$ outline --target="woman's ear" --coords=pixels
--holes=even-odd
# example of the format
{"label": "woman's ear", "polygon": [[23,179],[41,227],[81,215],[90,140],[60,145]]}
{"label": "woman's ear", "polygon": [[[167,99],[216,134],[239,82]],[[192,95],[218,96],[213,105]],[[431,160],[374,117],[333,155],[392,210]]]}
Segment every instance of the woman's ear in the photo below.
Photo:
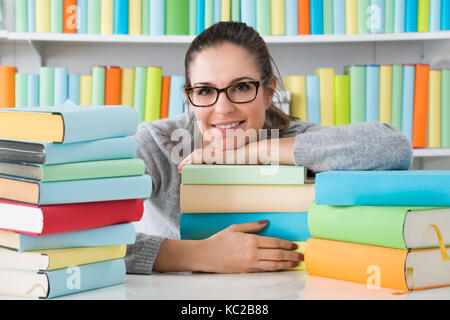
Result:
{"label": "woman's ear", "polygon": [[267,83],[263,86],[265,86],[266,94],[266,99],[265,103],[266,107],[266,110],[268,110],[272,104],[273,99],[276,89],[277,83],[277,79],[274,77],[271,78],[271,79],[267,81]]}

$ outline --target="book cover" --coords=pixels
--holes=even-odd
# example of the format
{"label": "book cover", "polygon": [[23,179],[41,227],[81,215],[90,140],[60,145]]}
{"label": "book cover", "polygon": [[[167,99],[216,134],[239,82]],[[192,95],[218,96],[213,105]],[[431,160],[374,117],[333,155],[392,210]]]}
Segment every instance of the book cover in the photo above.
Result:
{"label": "book cover", "polygon": [[440,31],[441,7],[441,0],[430,0],[430,4],[429,11],[430,9],[429,24],[429,31],[433,32],[434,31]]}
{"label": "book cover", "polygon": [[412,143],[414,148],[425,148],[427,145],[427,132],[428,106],[429,84],[429,80],[430,66],[423,64],[417,64],[415,67],[414,98],[413,120]]}
{"label": "book cover", "polygon": [[54,106],[54,68],[50,67],[40,67],[39,78],[39,106],[43,107]]}
{"label": "book cover", "polygon": [[319,76],[320,96],[320,104],[321,126],[332,126],[335,124],[334,99],[334,77],[335,73],[333,68],[320,68],[313,71],[315,75]]}
{"label": "book cover", "polygon": [[192,35],[196,35],[196,27],[197,21],[196,14],[197,0],[189,0],[189,34]]}
{"label": "book cover", "polygon": [[430,0],[418,0],[418,22],[417,31],[420,32],[427,32],[429,31],[429,27],[430,7]]}
{"label": "book cover", "polygon": [[100,28],[100,34],[107,35],[112,35],[114,32],[114,14],[115,0],[101,0],[101,7]]}
{"label": "book cover", "polygon": [[385,32],[384,28],[385,24],[385,0],[371,0],[370,9],[370,33],[383,33]]}
{"label": "book cover", "polygon": [[314,35],[319,34],[323,34],[324,32],[323,27],[324,23],[323,18],[323,4],[322,0],[312,0],[310,3],[310,14],[311,34]]}
{"label": "book cover", "polygon": [[297,35],[298,33],[298,21],[297,17],[298,9],[298,1],[296,0],[285,0],[285,34],[288,35]]}
{"label": "book cover", "polygon": [[350,79],[348,75],[336,75],[334,78],[334,91],[335,97],[334,95],[335,111],[335,126],[341,126],[350,124]]}
{"label": "book cover", "polygon": [[150,0],[142,0],[142,34],[145,35],[149,35],[150,33]]}
{"label": "book cover", "polygon": [[384,32],[387,33],[392,33],[394,32],[394,28],[395,18],[394,19],[395,13],[395,0],[385,0],[385,11]]}
{"label": "book cover", "polygon": [[234,224],[240,224],[250,222],[255,222],[263,220],[269,220],[268,225],[260,231],[255,234],[262,236],[273,237],[293,241],[306,241],[310,236],[307,223],[307,212],[281,212],[259,213],[240,213],[182,213],[180,217],[180,235],[182,240],[198,240],[207,238],[224,229]]}
{"label": "book cover", "polygon": [[334,21],[333,20],[333,13],[336,12],[333,7],[333,1],[335,0],[323,0],[323,33],[326,34],[332,34],[334,33],[333,28]]}
{"label": "book cover", "polygon": [[123,105],[133,107],[134,105],[134,97],[135,75],[135,69],[133,68],[125,68],[121,70],[121,86],[120,84],[121,90],[120,105]]}
{"label": "book cover", "polygon": [[[242,0],[231,0],[231,21],[241,22],[240,5],[240,1]],[[280,0],[280,2],[283,1],[285,0]]]}
{"label": "book cover", "polygon": [[28,105],[28,75],[26,74],[20,73],[16,73],[15,76],[15,107],[27,107]]}
{"label": "book cover", "polygon": [[367,65],[366,68],[366,104],[365,102],[366,108],[366,122],[379,121],[379,94],[380,76],[379,72],[380,66],[378,65]]}
{"label": "book cover", "polygon": [[441,0],[441,30],[450,30],[450,0]]}
{"label": "book cover", "polygon": [[307,121],[315,123],[320,125],[320,98],[319,81],[319,77],[314,75],[306,75],[306,85],[307,107]]}
{"label": "book cover", "polygon": [[169,108],[168,113],[168,117],[171,118],[178,115],[183,114],[184,110],[184,92],[183,90],[185,82],[185,76],[171,76],[170,87]]}
{"label": "book cover", "polygon": [[402,129],[402,101],[403,79],[403,65],[393,65],[392,68],[392,120],[391,124],[398,130],[401,131]]}
{"label": "book cover", "polygon": [[350,123],[360,123],[366,121],[366,67],[363,65],[352,65],[344,68],[345,74],[349,75],[350,79]]}
{"label": "book cover", "polygon": [[36,23],[36,32],[39,33],[50,33],[51,31],[51,18],[50,9],[51,3],[50,5],[50,0],[36,0],[36,4],[35,8],[36,18],[35,17]]}
{"label": "book cover", "polygon": [[101,0],[90,0],[88,1],[87,2],[88,6],[87,7],[87,33],[90,34],[100,34],[101,30]]}
{"label": "book cover", "polygon": [[297,117],[300,119],[305,120],[307,119],[306,89],[306,76],[294,75],[296,76],[285,76],[283,79],[283,83],[285,90],[289,91],[291,96],[290,105],[290,115]]}
{"label": "book cover", "polygon": [[417,32],[418,28],[418,0],[405,0],[405,32]]}
{"label": "book cover", "polygon": [[78,7],[76,21],[77,19],[77,33],[80,34],[87,34],[88,22],[88,11],[87,13],[88,7],[87,0],[77,0],[77,5]]}
{"label": "book cover", "polygon": [[204,22],[205,29],[210,27],[210,26],[214,24],[214,0],[205,0],[205,24]]}
{"label": "book cover", "polygon": [[261,36],[264,36],[271,35],[271,0],[258,0],[256,4],[256,30],[259,32]]}
{"label": "book cover", "polygon": [[379,71],[380,73],[379,96],[379,121],[390,124],[392,123],[392,65],[380,65]]}
{"label": "book cover", "polygon": [[205,28],[204,24],[205,22],[205,0],[196,0],[196,30],[195,34],[197,34],[197,35],[203,32]]}
{"label": "book cover", "polygon": [[403,70],[403,77],[402,100],[402,133],[408,137],[411,142],[412,140],[412,134],[414,99],[414,89],[415,69],[414,65],[404,65]]}
{"label": "book cover", "polygon": [[358,33],[361,34],[369,34],[370,32],[369,28],[370,26],[370,8],[371,0],[359,0],[357,5],[358,7]]}
{"label": "book cover", "polygon": [[165,1],[163,0],[151,0],[150,3],[150,34],[153,35],[164,35],[165,33]]}
{"label": "book cover", "polygon": [[[69,100],[73,102],[76,106],[80,104],[80,74],[69,74],[68,81],[68,96]],[[31,106],[33,105],[28,105]]]}
{"label": "book cover", "polygon": [[14,1],[14,14],[15,32],[28,32],[28,21],[27,14],[28,16],[27,7],[27,0],[18,0]]}
{"label": "book cover", "polygon": [[16,67],[8,66],[0,66],[0,109],[5,108],[15,108],[15,75],[17,71]]}
{"label": "book cover", "polygon": [[298,34],[301,35],[311,34],[310,17],[310,0],[298,0]]}
{"label": "book cover", "polygon": [[165,31],[166,35],[189,35],[189,0],[166,0],[165,20]]}
{"label": "book cover", "polygon": [[271,0],[271,35],[284,35],[285,33],[285,0]]}
{"label": "book cover", "polygon": [[59,105],[63,105],[66,101],[68,98],[68,72],[67,68],[61,67],[58,67],[54,68],[54,91],[53,104],[57,106]]}
{"label": "book cover", "polygon": [[[442,121],[441,126],[442,130],[441,135],[441,148],[450,148],[450,90],[441,90],[441,119]],[[441,88],[450,88],[450,70],[441,70]]]}
{"label": "book cover", "polygon": [[396,33],[400,33],[405,32],[405,0],[395,0],[394,13],[394,32]]}
{"label": "book cover", "polygon": [[104,105],[117,106],[121,104],[121,83],[122,71],[120,67],[108,66],[105,71],[105,97],[104,99],[105,101]]}
{"label": "book cover", "polygon": [[114,34],[128,34],[129,18],[129,0],[114,0]]}
{"label": "book cover", "polygon": [[170,91],[170,85],[171,77],[169,76],[163,76],[162,79],[161,100],[161,111],[160,118],[163,119],[168,118],[169,107]]}
{"label": "book cover", "polygon": [[345,0],[334,0],[333,5],[333,33],[336,34],[346,34],[346,23],[345,4]]}
{"label": "book cover", "polygon": [[92,76],[90,75],[81,75],[80,78],[80,106],[91,106],[92,104]]}
{"label": "book cover", "polygon": [[427,146],[430,148],[441,148],[441,70],[431,70],[429,78],[429,90],[428,105],[429,109],[428,124],[428,137]]}
{"label": "book cover", "polygon": [[142,123],[144,121],[145,111],[146,92],[147,82],[147,67],[135,67],[135,79],[134,84],[135,82],[134,93],[134,109],[136,110],[138,119],[138,123]]}
{"label": "book cover", "polygon": [[129,0],[129,34],[132,35],[142,35],[143,33],[142,27],[143,5],[143,1],[141,0]]}
{"label": "book cover", "polygon": [[242,22],[246,23],[249,26],[255,29],[257,28],[256,21],[256,12],[257,0],[241,0],[240,5],[241,3],[241,16]]}
{"label": "book cover", "polygon": [[220,22],[221,20],[221,0],[214,0],[214,23]]}
{"label": "book cover", "polygon": [[392,170],[390,171],[330,171],[317,174],[315,179],[316,199],[317,204],[336,205],[342,205],[397,206],[450,206],[450,190],[449,186],[450,182],[450,171],[446,170]]}
{"label": "book cover", "polygon": [[77,19],[78,12],[77,11],[77,0],[64,0],[63,5],[63,33],[72,33],[72,34],[76,33]]}
{"label": "book cover", "polygon": [[145,121],[149,122],[160,119],[161,107],[161,99],[162,77],[162,67],[148,67],[147,70],[146,93],[145,108],[144,117]]}
{"label": "book cover", "polygon": [[346,0],[346,33],[349,34],[358,34],[358,0]]}
{"label": "book cover", "polygon": [[36,0],[27,0],[27,32],[33,33],[36,32]]}

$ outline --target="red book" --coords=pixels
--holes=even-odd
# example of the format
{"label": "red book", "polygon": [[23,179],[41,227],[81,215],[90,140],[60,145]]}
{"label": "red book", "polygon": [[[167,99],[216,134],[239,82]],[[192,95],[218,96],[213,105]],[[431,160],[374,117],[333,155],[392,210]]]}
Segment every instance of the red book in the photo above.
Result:
{"label": "red book", "polygon": [[95,228],[105,226],[139,221],[142,217],[144,208],[142,199],[131,199],[127,200],[121,200],[70,204],[37,206],[15,202],[0,200],[0,229],[22,233],[36,235],[43,235]]}

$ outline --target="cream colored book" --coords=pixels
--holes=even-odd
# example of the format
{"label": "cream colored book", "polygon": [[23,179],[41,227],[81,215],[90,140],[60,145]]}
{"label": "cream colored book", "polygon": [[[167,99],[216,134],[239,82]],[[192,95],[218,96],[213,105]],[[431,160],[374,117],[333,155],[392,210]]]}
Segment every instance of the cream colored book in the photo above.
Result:
{"label": "cream colored book", "polygon": [[429,105],[428,128],[428,148],[441,148],[441,70],[432,70],[430,71],[429,94]]}
{"label": "cream colored book", "polygon": [[333,68],[320,68],[313,71],[315,75],[319,76],[320,100],[320,121],[322,126],[335,126],[334,97],[334,77],[335,73]]}
{"label": "cream colored book", "polygon": [[379,100],[379,121],[390,124],[392,123],[392,65],[380,65]]}

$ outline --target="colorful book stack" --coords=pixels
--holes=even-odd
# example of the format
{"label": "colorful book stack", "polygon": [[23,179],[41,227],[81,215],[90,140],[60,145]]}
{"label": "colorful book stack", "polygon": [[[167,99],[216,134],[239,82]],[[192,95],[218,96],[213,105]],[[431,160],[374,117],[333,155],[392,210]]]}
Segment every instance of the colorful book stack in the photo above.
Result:
{"label": "colorful book stack", "polygon": [[292,0],[77,0],[15,0],[15,32],[102,34],[159,35],[193,35],[201,33],[204,29],[219,21],[241,21],[253,27],[263,35],[302,35],[422,32],[450,30],[450,0]]}
{"label": "colorful book stack", "polygon": [[[307,222],[307,213],[309,205],[314,199],[314,183],[310,183],[305,168],[300,166],[270,165],[188,165],[183,167],[180,194],[180,206],[181,212],[180,227],[181,239],[199,240],[207,238],[233,224],[239,224],[253,221],[268,220],[268,225],[258,235],[284,239],[296,242],[298,246],[297,251],[303,253],[305,241],[310,237]],[[295,270],[305,270],[302,262]]]}
{"label": "colorful book stack", "polygon": [[414,148],[450,148],[450,96],[450,70],[430,70],[430,65],[420,64],[414,65],[354,65],[345,67],[343,75],[338,75],[333,68],[320,68],[315,70],[313,75],[299,75],[287,76],[283,78],[284,86],[286,90],[291,92],[290,114],[304,120],[326,126],[345,125],[353,123],[377,121],[391,124],[406,135],[412,142]]}
{"label": "colorful book stack", "polygon": [[395,289],[404,292],[450,285],[450,258],[447,252],[450,242],[450,171],[417,170],[404,171],[330,171],[316,175],[316,199],[309,209],[308,223],[312,237],[307,242],[305,252],[305,261],[308,274],[366,284],[369,289],[383,287]]}
{"label": "colorful book stack", "polygon": [[124,259],[127,244],[133,244],[136,236],[132,222],[140,221],[143,213],[143,199],[151,195],[152,178],[144,174],[145,166],[142,160],[136,158],[136,142],[133,136],[137,128],[137,116],[133,108],[122,106],[99,106],[85,107],[65,105],[54,107],[21,108],[0,110],[0,200],[0,287],[0,295],[10,295],[34,298],[51,298],[123,283],[126,274]]}
{"label": "colorful book stack", "polygon": [[176,116],[184,112],[184,94],[183,90],[185,81],[184,76],[164,76],[161,67],[146,67],[124,68],[109,66],[103,66],[93,67],[90,75],[69,74],[67,68],[61,67],[41,67],[39,75],[33,74],[17,73],[16,67],[6,66],[0,66],[0,108],[28,107],[62,105],[68,99],[77,105],[85,106],[96,105],[122,105],[134,107],[138,114],[138,122],[152,121]]}

